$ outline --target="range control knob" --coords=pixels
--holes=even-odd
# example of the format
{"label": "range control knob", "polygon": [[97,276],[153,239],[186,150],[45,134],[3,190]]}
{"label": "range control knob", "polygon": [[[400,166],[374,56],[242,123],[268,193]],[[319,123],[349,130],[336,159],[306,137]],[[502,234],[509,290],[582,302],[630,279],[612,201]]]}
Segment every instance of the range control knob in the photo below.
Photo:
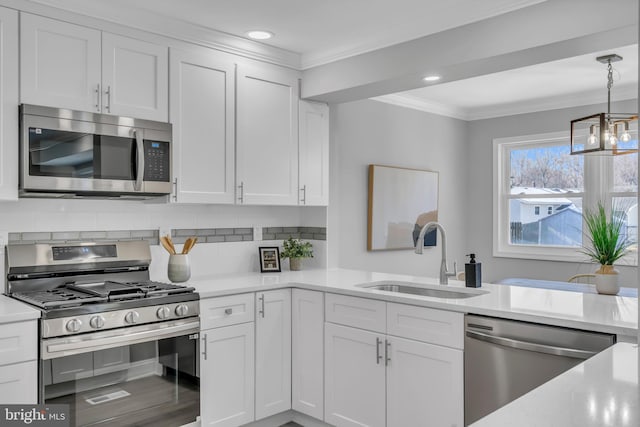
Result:
{"label": "range control knob", "polygon": [[93,316],[90,320],[90,326],[95,329],[99,329],[103,327],[105,323],[105,320],[103,316],[97,315],[98,316]]}
{"label": "range control knob", "polygon": [[189,307],[187,305],[183,304],[179,304],[175,309],[175,314],[178,316],[185,316],[187,315],[189,311]]}
{"label": "range control knob", "polygon": [[156,313],[158,319],[165,319],[169,317],[171,313],[170,309],[168,307],[164,306],[159,308],[158,309]]}
{"label": "range control knob", "polygon": [[139,317],[139,313],[135,311],[129,311],[125,316],[125,322],[129,324],[134,324],[138,322]]}
{"label": "range control knob", "polygon": [[70,320],[66,323],[66,327],[67,331],[74,333],[79,331],[82,325],[82,321],[78,319],[75,318]]}

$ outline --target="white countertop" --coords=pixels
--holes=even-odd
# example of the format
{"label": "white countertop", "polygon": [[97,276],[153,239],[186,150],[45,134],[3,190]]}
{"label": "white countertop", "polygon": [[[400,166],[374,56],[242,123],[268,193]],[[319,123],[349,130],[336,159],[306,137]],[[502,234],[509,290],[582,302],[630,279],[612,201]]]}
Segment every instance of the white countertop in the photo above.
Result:
{"label": "white countertop", "polygon": [[0,324],[24,321],[38,319],[41,315],[41,311],[26,304],[6,296],[0,294]]}
{"label": "white countertop", "polygon": [[593,357],[474,423],[472,427],[581,427],[602,427],[609,426],[622,427],[631,426],[636,427],[640,425],[640,395],[638,387],[638,348],[636,344],[619,343]]}
{"label": "white countertop", "polygon": [[[622,297],[503,285],[483,284],[481,290],[490,291],[486,294],[464,299],[445,299],[371,290],[356,286],[361,284],[380,281],[398,281],[431,284],[438,284],[438,279],[343,269],[325,269],[294,272],[270,273],[254,273],[194,278],[187,283],[195,287],[203,298],[247,292],[253,292],[286,287],[295,287],[351,295],[467,313],[492,316],[630,336],[637,336],[638,320],[638,298]],[[464,287],[464,282],[450,281],[449,287]]]}

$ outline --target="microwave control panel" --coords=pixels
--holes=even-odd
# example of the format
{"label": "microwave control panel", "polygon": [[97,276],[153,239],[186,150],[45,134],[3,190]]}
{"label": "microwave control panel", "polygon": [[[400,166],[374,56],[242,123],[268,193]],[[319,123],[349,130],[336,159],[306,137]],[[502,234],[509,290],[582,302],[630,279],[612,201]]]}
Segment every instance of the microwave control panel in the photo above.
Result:
{"label": "microwave control panel", "polygon": [[169,142],[163,141],[144,140],[145,163],[144,164],[144,181],[151,181],[170,182],[170,146]]}

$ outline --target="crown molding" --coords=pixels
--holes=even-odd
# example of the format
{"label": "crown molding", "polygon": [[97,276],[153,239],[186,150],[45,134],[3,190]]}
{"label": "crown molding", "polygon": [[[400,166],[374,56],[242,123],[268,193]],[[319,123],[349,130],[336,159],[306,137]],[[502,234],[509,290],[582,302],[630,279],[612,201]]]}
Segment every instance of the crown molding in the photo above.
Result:
{"label": "crown molding", "polygon": [[94,26],[98,25],[97,29],[105,29],[101,23],[107,23],[160,36],[167,37],[233,54],[298,70],[301,66],[301,58],[300,54],[243,38],[155,13],[143,11],[134,8],[123,10],[110,4],[97,8],[87,4],[81,0],[67,0],[63,2],[55,0],[0,0],[0,4],[22,11],[63,20],[86,26]]}
{"label": "crown molding", "polygon": [[[551,110],[597,104],[602,104],[605,100],[602,95],[602,90],[593,91],[559,96],[537,100],[527,100],[492,106],[472,108],[463,108],[437,103],[406,94],[394,94],[375,97],[370,99],[407,108],[467,121],[481,120]],[[629,100],[638,98],[638,90],[636,85],[630,84],[616,88],[613,97],[615,101]]]}

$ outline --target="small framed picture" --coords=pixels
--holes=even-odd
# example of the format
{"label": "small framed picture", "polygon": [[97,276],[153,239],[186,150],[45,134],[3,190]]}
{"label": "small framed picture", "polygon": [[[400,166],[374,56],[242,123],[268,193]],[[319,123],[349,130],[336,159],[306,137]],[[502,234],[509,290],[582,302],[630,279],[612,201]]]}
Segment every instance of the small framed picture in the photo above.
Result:
{"label": "small framed picture", "polygon": [[260,263],[260,268],[261,272],[281,272],[280,261],[280,255],[278,247],[259,247]]}

